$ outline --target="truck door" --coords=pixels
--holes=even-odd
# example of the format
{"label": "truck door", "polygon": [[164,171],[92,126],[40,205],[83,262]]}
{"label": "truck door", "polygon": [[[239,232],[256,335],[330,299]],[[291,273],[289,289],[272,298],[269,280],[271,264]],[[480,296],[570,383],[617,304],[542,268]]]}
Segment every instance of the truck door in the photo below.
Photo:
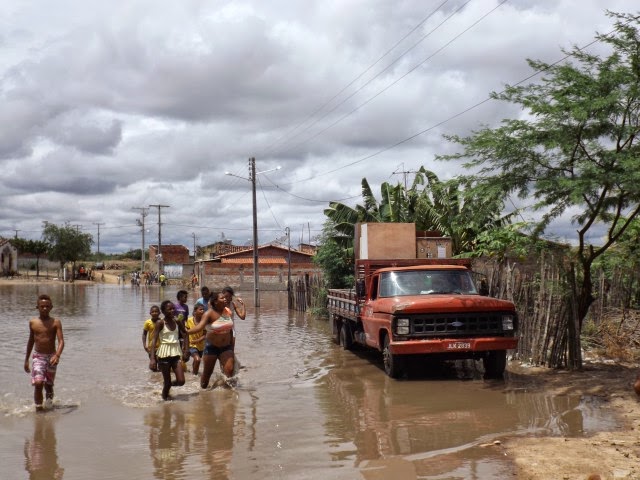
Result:
{"label": "truck door", "polygon": [[378,327],[374,318],[374,309],[375,303],[378,297],[379,281],[379,275],[374,275],[371,279],[368,291],[368,295],[362,310],[361,315],[366,344],[374,347],[378,347]]}

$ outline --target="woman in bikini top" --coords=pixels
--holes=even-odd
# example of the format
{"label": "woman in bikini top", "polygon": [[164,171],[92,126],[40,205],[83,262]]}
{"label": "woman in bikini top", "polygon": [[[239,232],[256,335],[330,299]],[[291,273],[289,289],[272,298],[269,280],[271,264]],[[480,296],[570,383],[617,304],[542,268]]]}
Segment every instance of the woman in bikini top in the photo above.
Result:
{"label": "woman in bikini top", "polygon": [[188,335],[205,330],[205,349],[203,353],[203,361],[204,367],[200,383],[202,388],[207,388],[212,374],[215,367],[216,361],[219,361],[221,369],[227,377],[232,377],[234,368],[234,355],[232,347],[233,329],[233,322],[229,313],[226,309],[224,296],[220,293],[213,295],[210,299],[211,306],[202,317],[197,325],[192,328],[187,330]]}
{"label": "woman in bikini top", "polygon": [[188,335],[204,330],[206,342],[217,347],[225,347],[231,344],[232,339],[233,321],[228,310],[225,305],[224,295],[220,294],[214,294],[210,300],[211,306],[202,317],[199,323],[192,328],[187,330]]}

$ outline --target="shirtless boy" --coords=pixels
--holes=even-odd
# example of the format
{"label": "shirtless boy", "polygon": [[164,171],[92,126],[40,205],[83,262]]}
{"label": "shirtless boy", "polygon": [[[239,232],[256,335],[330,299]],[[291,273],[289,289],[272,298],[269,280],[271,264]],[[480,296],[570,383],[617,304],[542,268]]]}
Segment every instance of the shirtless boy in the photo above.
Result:
{"label": "shirtless boy", "polygon": [[[37,304],[39,315],[29,321],[29,334],[24,365],[24,369],[27,373],[31,373],[31,381],[34,388],[34,400],[37,411],[43,411],[43,387],[46,392],[47,405],[52,405],[54,394],[53,386],[57,368],[64,345],[62,326],[60,320],[51,317],[50,312],[53,307],[50,297],[43,294],[38,297]],[[33,350],[33,364],[31,369],[28,361]]]}

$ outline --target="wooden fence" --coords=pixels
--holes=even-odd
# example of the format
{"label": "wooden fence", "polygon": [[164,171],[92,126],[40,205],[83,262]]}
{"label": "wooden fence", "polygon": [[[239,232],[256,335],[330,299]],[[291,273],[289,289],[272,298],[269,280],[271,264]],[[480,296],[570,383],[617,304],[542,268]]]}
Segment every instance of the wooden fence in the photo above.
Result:
{"label": "wooden fence", "polygon": [[323,280],[321,275],[315,275],[305,274],[307,275],[295,277],[292,281],[288,293],[288,304],[289,308],[298,311],[305,311],[309,308],[319,309],[327,306],[320,304],[327,296],[320,293],[325,289]]}

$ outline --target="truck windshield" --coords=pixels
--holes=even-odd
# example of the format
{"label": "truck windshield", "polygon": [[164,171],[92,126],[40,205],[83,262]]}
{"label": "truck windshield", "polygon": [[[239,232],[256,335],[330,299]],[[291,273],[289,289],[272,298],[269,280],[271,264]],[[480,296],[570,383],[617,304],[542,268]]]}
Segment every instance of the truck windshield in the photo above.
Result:
{"label": "truck windshield", "polygon": [[384,272],[380,277],[379,297],[385,297],[415,295],[448,294],[477,294],[476,288],[468,271],[457,270],[453,271],[449,270],[431,270],[427,271],[408,271]]}

